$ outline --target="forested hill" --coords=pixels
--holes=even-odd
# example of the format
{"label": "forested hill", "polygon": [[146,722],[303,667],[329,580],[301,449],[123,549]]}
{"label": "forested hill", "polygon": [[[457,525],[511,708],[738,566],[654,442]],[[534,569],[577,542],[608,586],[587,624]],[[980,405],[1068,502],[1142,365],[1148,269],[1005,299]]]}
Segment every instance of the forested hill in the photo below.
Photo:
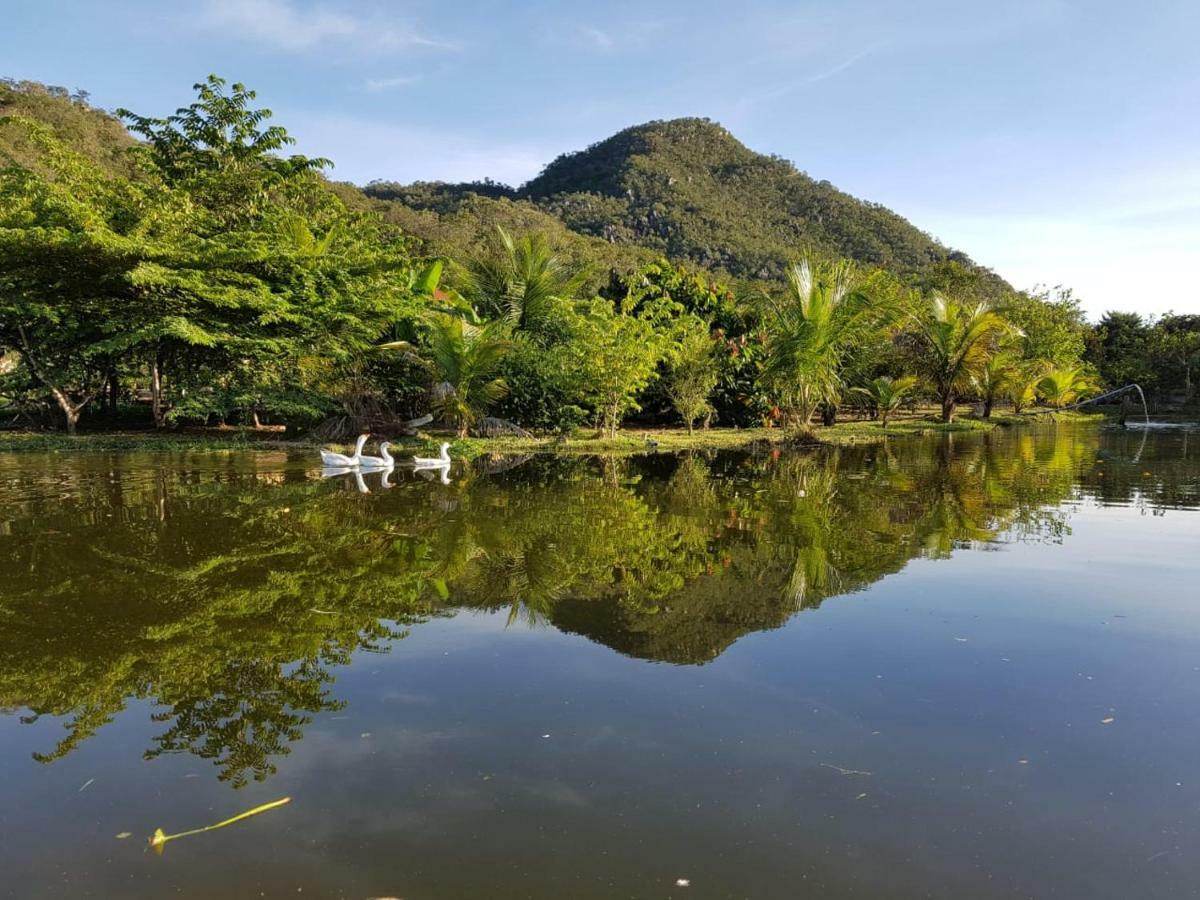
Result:
{"label": "forested hill", "polygon": [[[90,106],[86,92],[69,93],[65,88],[50,87],[31,82],[13,82],[0,79],[0,116],[22,116],[37,120],[50,127],[56,136],[72,148],[114,174],[129,175],[134,168],[126,151],[136,143],[117,117]],[[31,148],[0,138],[0,164],[11,162],[27,166],[38,154]]]}
{"label": "forested hill", "polygon": [[[556,158],[537,178],[516,189],[487,180],[468,184],[373,182],[363,190],[341,183],[333,188],[350,206],[372,206],[420,241],[420,252],[464,258],[493,237],[497,224],[517,233],[544,232],[573,263],[584,264],[601,278],[606,270],[631,270],[661,254],[743,278],[774,279],[802,253],[840,256],[908,275],[946,258],[975,266],[964,254],[948,249],[891,210],[855,198],[797,170],[789,161],[749,150],[720,125],[705,119],[687,118],[633,126],[583,150]],[[135,142],[118,119],[89,105],[86,95],[30,83],[0,82],[0,115],[24,115],[45,122],[68,145],[111,171],[127,174],[132,164],[126,151]],[[0,146],[0,157],[23,163],[23,147]],[[996,276],[986,273],[997,288],[1008,288]]]}
{"label": "forested hill", "polygon": [[654,122],[629,128],[580,152],[560,156],[521,191],[555,213],[574,230],[637,243],[744,277],[768,277],[777,273],[802,247],[900,271],[913,271],[952,253],[891,210],[851,197],[826,182],[814,180],[784,159],[752,152],[718,124],[705,119],[690,118]]}
{"label": "forested hill", "polygon": [[774,278],[803,251],[839,256],[905,273],[920,271],[931,263],[948,258],[974,266],[967,256],[944,246],[888,208],[852,197],[826,182],[814,180],[784,159],[752,152],[721,126],[706,119],[686,118],[633,126],[581,151],[566,154],[551,162],[543,173],[517,190],[490,182],[462,185],[373,183],[367,193],[443,214],[461,209],[465,198],[531,203],[578,234],[601,238],[613,244],[635,246],[745,278]]}

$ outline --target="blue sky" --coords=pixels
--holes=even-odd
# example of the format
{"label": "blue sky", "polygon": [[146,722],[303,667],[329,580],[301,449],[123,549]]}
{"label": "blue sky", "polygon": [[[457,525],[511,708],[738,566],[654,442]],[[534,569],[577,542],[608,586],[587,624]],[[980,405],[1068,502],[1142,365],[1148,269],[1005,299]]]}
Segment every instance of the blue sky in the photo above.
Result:
{"label": "blue sky", "polygon": [[0,75],[87,89],[96,105],[162,115],[191,100],[190,86],[211,71],[246,83],[298,139],[300,151],[333,158],[336,177],[353,181],[492,178],[520,184],[556,155],[647,119],[694,115],[717,119],[753,149],[786,157],[808,172],[858,196],[884,204],[1023,287],[1061,284],[1073,287],[1094,319],[1107,308],[1200,313],[1200,291],[1192,270],[1200,245],[1200,2],[1084,0],[761,2],[567,2],[326,0],[198,0],[194,2],[3,0]]}

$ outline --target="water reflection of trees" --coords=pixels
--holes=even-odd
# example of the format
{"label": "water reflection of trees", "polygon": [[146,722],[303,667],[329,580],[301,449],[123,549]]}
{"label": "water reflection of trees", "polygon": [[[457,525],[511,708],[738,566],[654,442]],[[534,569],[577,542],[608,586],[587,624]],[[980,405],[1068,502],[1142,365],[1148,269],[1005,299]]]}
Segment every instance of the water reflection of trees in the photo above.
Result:
{"label": "water reflection of trees", "polygon": [[506,611],[509,619],[573,631],[628,655],[681,664],[710,661],[745,633],[779,626],[797,612],[877,581],[917,557],[943,557],[957,547],[1009,537],[1060,540],[1066,524],[1057,505],[1074,494],[1080,474],[1093,470],[1099,442],[1094,434],[1037,432],[981,440],[899,441],[887,446],[812,453],[610,460],[535,459],[509,471],[456,478],[450,485],[411,483],[366,497],[275,463],[270,473],[247,470],[245,460],[197,472],[184,464],[123,471],[117,462],[94,461],[13,480],[0,471],[13,513],[0,532],[0,705],[65,718],[66,736],[43,760],[66,754],[135,698],[154,701],[163,729],[146,756],[185,750],[215,762],[221,777],[237,784],[267,777],[316,713],[339,707],[331,673],[357,650],[386,647],[422,619],[464,608]]}

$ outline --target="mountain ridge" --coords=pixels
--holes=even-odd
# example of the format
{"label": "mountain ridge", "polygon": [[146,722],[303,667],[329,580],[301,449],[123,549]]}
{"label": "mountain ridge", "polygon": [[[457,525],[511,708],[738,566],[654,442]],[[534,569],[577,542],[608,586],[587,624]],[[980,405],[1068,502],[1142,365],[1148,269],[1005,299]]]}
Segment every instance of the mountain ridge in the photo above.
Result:
{"label": "mountain ridge", "polygon": [[702,117],[648,121],[622,130],[583,149],[560,155],[528,182],[515,188],[487,180],[473,183],[416,182],[410,185],[374,181],[363,189],[369,196],[399,200],[407,205],[447,212],[468,195],[530,204],[553,216],[575,234],[641,247],[677,261],[686,261],[740,278],[776,279],[801,252],[849,258],[909,275],[946,259],[980,270],[999,285],[1003,281],[962,252],[946,246],[886,206],[855,197],[805,173],[787,159],[750,150],[720,124]]}

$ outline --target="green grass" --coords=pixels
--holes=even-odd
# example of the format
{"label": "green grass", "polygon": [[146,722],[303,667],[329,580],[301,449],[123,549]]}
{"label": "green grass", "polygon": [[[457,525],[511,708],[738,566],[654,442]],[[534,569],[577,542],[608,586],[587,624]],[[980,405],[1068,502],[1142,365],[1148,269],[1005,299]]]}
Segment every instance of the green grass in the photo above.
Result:
{"label": "green grass", "polygon": [[85,433],[74,436],[52,432],[0,432],[0,452],[23,452],[38,453],[156,451],[170,452],[221,451],[256,449],[284,449],[307,446],[306,442],[280,439],[274,432],[261,435],[249,431],[206,430],[174,432],[107,432]]}
{"label": "green grass", "polygon": [[[399,458],[436,449],[439,441],[450,440],[454,457],[468,460],[490,453],[552,452],[570,454],[631,454],[656,450],[660,452],[733,449],[755,445],[786,444],[794,435],[780,428],[765,428],[696,430],[691,436],[684,429],[635,429],[623,429],[615,438],[597,437],[591,432],[580,432],[564,440],[553,438],[520,438],[512,437],[456,439],[446,432],[432,431],[419,438],[400,438],[393,441],[392,454]],[[100,452],[221,452],[251,450],[315,450],[323,445],[308,439],[281,439],[277,433],[218,429],[173,432],[108,432],[86,433],[71,437],[61,433],[0,432],[0,452],[57,453]],[[948,433],[982,433],[997,427],[1024,427],[1048,423],[1050,416],[997,415],[988,421],[964,417],[948,425],[930,417],[907,418],[891,422],[886,430],[874,421],[843,421],[831,427],[816,426],[812,433],[812,444],[841,445],[875,442],[916,435]],[[1105,419],[1102,413],[1067,412],[1054,415],[1054,421],[1097,422]],[[340,449],[353,449],[348,445],[340,445]]]}

